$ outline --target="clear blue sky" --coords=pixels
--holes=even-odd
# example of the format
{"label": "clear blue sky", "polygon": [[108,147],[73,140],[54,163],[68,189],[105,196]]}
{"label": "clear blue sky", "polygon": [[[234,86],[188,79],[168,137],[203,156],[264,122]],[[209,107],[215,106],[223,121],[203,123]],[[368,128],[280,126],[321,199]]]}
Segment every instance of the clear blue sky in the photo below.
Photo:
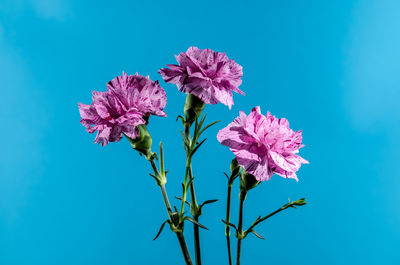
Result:
{"label": "clear blue sky", "polygon": [[[306,197],[310,204],[297,210],[289,210],[263,224],[257,231],[267,239],[263,241],[250,235],[243,243],[243,264],[324,265],[349,264],[400,264],[400,152],[400,108],[400,1],[196,1],[122,1],[2,0],[0,6],[0,78],[1,82],[0,127],[0,265],[183,264],[174,235],[167,229],[155,243],[151,240],[166,217],[159,191],[148,173],[151,168],[123,141],[102,147],[93,143],[94,135],[87,134],[79,121],[77,102],[90,103],[92,90],[106,90],[106,82],[125,71],[131,74],[138,72],[159,80],[158,69],[175,61],[173,56],[193,45],[225,52],[245,67],[242,88],[246,96],[235,95],[232,111],[222,105],[208,106],[209,121],[221,119],[222,123],[209,130],[207,143],[198,154],[194,165],[199,199],[222,199],[207,208],[200,221],[211,230],[201,233],[204,264],[227,264],[223,223],[219,221],[224,217],[226,180],[222,172],[228,168],[232,153],[216,141],[215,134],[242,110],[249,112],[253,106],[260,105],[264,113],[268,110],[279,117],[288,118],[294,130],[302,129],[306,146],[300,153],[311,163],[300,168],[298,182],[276,177],[253,190],[246,201],[245,227],[259,215],[267,214],[290,199]],[[165,143],[167,168],[171,170],[167,187],[171,197],[180,194],[180,183],[184,170],[184,154],[175,117],[181,113],[184,97],[173,85],[160,82],[168,94],[167,119],[153,118],[150,128],[156,145],[162,139]],[[187,225],[188,240],[191,247],[191,227]],[[232,218],[236,222],[237,200]]]}

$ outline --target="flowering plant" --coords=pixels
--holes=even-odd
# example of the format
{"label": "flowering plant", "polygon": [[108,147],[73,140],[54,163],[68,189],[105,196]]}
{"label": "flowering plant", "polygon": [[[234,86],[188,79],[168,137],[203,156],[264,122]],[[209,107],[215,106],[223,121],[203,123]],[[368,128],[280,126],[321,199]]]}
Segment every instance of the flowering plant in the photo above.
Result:
{"label": "flowering plant", "polygon": [[[199,203],[196,198],[194,177],[191,163],[197,150],[206,142],[200,139],[204,132],[219,121],[205,125],[206,115],[202,115],[205,105],[221,103],[231,108],[233,104],[232,91],[244,95],[242,91],[238,88],[242,82],[242,67],[223,53],[191,47],[186,51],[175,57],[179,65],[166,65],[170,68],[163,68],[158,71],[166,83],[176,84],[179,90],[187,94],[183,114],[177,117],[181,119],[183,127],[181,131],[186,157],[186,168],[183,180],[181,197],[177,197],[180,201],[180,208],[172,207],[166,189],[167,178],[164,163],[163,146],[160,142],[159,153],[153,152],[151,135],[147,128],[151,115],[166,117],[164,110],[167,102],[166,93],[157,80],[153,82],[150,78],[139,75],[128,75],[124,73],[110,81],[105,92],[93,92],[93,102],[89,105],[79,103],[80,121],[89,133],[97,132],[95,142],[103,146],[111,142],[119,142],[124,135],[132,147],[148,160],[153,171],[152,176],[160,188],[168,218],[162,225],[154,239],[158,238],[166,223],[176,235],[186,264],[193,264],[184,235],[184,221],[193,223],[195,258],[196,265],[201,265],[200,238],[200,228],[208,229],[198,221],[205,205],[215,202],[216,198]],[[222,145],[229,147],[235,157],[230,164],[230,174],[225,174],[228,180],[226,217],[224,221],[229,265],[233,264],[231,252],[230,230],[234,228],[237,242],[236,264],[240,264],[242,240],[250,233],[262,238],[254,229],[259,224],[277,213],[286,209],[306,204],[305,199],[290,201],[264,217],[259,217],[244,231],[243,226],[243,214],[244,202],[248,192],[262,182],[267,181],[275,174],[287,178],[298,180],[296,173],[301,165],[308,162],[297,154],[302,146],[302,132],[290,129],[288,120],[278,119],[268,112],[265,116],[261,114],[260,107],[254,107],[248,116],[243,112],[232,122],[218,132],[217,139]],[[231,195],[233,183],[238,178],[240,182],[239,199],[239,219],[237,225],[230,221]],[[186,203],[190,208],[190,216],[184,211]]]}

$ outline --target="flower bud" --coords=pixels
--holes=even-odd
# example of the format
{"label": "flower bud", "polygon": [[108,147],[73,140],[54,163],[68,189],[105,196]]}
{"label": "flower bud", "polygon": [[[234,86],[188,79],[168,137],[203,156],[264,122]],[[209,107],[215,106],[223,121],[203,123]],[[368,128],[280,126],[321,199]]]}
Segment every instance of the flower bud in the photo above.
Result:
{"label": "flower bud", "polygon": [[291,204],[297,206],[301,206],[306,204],[305,198],[303,198],[292,202]]}
{"label": "flower bud", "polygon": [[281,207],[282,210],[284,210],[290,207],[295,208],[297,207],[295,206],[302,206],[306,204],[307,204],[305,200],[305,198],[303,198],[292,202],[290,202],[290,198],[288,203]]}
{"label": "flower bud", "polygon": [[256,187],[260,182],[261,181],[257,181],[255,177],[251,174],[247,173],[248,172],[243,171],[240,177],[240,190],[242,190],[246,192]]}
{"label": "flower bud", "polygon": [[153,154],[151,150],[152,142],[152,138],[145,124],[142,124],[137,126],[137,130],[138,129],[140,134],[138,138],[133,139],[125,135],[128,140],[133,148],[138,151],[146,157],[146,159],[150,159]]}
{"label": "flower bud", "polygon": [[184,113],[186,117],[186,122],[190,125],[200,116],[205,106],[205,103],[197,97],[189,93],[187,95],[184,107]]}
{"label": "flower bud", "polygon": [[233,159],[232,160],[230,166],[231,176],[235,176],[239,174],[241,167],[238,163],[236,159],[237,158]]}

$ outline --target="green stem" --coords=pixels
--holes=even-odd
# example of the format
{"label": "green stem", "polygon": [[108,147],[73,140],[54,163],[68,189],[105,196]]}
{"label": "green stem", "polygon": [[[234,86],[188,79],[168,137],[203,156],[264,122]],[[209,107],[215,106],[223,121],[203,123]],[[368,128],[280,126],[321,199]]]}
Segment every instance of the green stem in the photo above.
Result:
{"label": "green stem", "polygon": [[230,227],[228,224],[230,221],[230,214],[231,196],[232,185],[229,180],[228,183],[227,199],[226,218],[225,233],[227,241],[227,246],[229,261],[229,265],[232,265],[231,246],[230,241]]}
{"label": "green stem", "polygon": [[[191,212],[194,218],[197,223],[199,221],[199,217],[200,215],[198,211],[198,207],[194,184],[193,177],[191,162],[189,151],[190,150],[186,150],[187,168],[188,173],[189,173],[190,182],[189,189],[190,187],[191,205],[192,210]],[[201,265],[200,239],[199,232],[199,226],[193,223],[194,239],[195,255],[196,265]],[[184,131],[187,138],[190,139],[190,125],[186,123],[184,127]],[[182,200],[184,202],[183,197]]]}
{"label": "green stem", "polygon": [[[187,246],[183,233],[184,232],[174,232],[177,236],[181,249],[185,261],[187,265],[193,265]],[[165,206],[168,214],[169,220],[173,225],[174,223],[174,219],[172,215],[173,213],[168,197],[165,186],[165,183],[164,185],[160,185],[160,187]],[[154,161],[154,159],[150,159],[149,161],[153,169],[155,176],[159,176],[159,172],[157,167]]]}
{"label": "green stem", "polygon": [[185,205],[187,194],[187,186],[189,175],[189,171],[190,173],[191,168],[188,164],[188,160],[186,166],[184,181],[183,186],[183,191],[181,203],[181,210],[180,214],[183,215],[184,211]]}
{"label": "green stem", "polygon": [[[196,265],[201,265],[201,260],[200,243],[199,230],[199,226],[194,224],[194,236],[195,252]],[[191,202],[191,206],[198,210],[197,198],[196,200],[196,198],[194,185],[192,180],[190,187]],[[199,214],[196,210],[194,213],[194,218],[196,222],[199,222]],[[191,180],[193,178],[191,164],[189,167],[189,176]]]}
{"label": "green stem", "polygon": [[[160,188],[161,190],[164,203],[169,217],[173,216],[172,215],[173,212],[170,204],[168,196],[166,190],[165,185],[166,184],[160,186]],[[172,221],[171,217],[170,219],[170,221]]]}
{"label": "green stem", "polygon": [[[200,244],[199,231],[199,227],[198,225],[194,225],[194,235],[195,253],[195,257],[196,263],[197,265],[201,265],[201,259]],[[194,216],[195,221],[198,222],[199,222],[199,216]]]}
{"label": "green stem", "polygon": [[236,265],[240,265],[241,251],[241,246],[243,234],[243,209],[244,201],[246,197],[247,192],[244,190],[242,190],[239,197],[240,197],[239,213],[238,228],[238,232],[237,248]]}
{"label": "green stem", "polygon": [[255,222],[254,222],[250,228],[254,228],[256,226],[260,223],[271,217],[276,214],[291,207],[293,207],[293,202],[289,202],[273,212],[260,219],[259,219]]}
{"label": "green stem", "polygon": [[260,219],[258,223],[259,223],[269,218],[283,210],[285,209],[283,208],[279,208],[279,209],[275,211]]}

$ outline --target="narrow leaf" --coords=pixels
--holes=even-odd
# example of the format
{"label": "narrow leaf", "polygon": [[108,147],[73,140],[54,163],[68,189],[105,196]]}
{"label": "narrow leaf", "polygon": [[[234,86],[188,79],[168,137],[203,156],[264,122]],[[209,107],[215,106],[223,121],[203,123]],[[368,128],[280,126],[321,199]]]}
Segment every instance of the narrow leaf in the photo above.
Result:
{"label": "narrow leaf", "polygon": [[178,115],[176,119],[176,123],[178,120],[179,119],[181,119],[182,123],[186,122],[185,121],[185,119],[182,115]]}
{"label": "narrow leaf", "polygon": [[212,200],[207,200],[202,203],[199,207],[200,212],[202,208],[202,207],[206,205],[207,204],[213,203],[217,201],[218,201],[218,199],[214,199]]}
{"label": "narrow leaf", "polygon": [[207,116],[207,114],[205,114],[201,119],[198,125],[198,129],[197,127],[198,133],[198,138],[201,134],[201,129]]}
{"label": "narrow leaf", "polygon": [[193,138],[195,139],[198,132],[197,127],[198,129],[198,118],[196,118],[195,123],[195,129],[193,134]]}
{"label": "narrow leaf", "polygon": [[230,178],[227,173],[223,172],[223,174],[227,177],[228,181]]}
{"label": "narrow leaf", "polygon": [[237,231],[237,228],[234,224],[230,223],[226,222],[228,221],[222,220],[223,223],[227,225],[228,225],[233,228]]}
{"label": "narrow leaf", "polygon": [[153,241],[157,239],[161,233],[164,227],[167,222],[168,221],[164,221],[161,226],[157,234],[153,239]]}
{"label": "narrow leaf", "polygon": [[187,186],[189,187],[194,180],[194,177],[193,177],[189,179]]}
{"label": "narrow leaf", "polygon": [[219,121],[215,121],[211,123],[206,126],[200,131],[200,135],[203,134],[204,131],[210,127],[221,121],[222,120],[217,120]]}
{"label": "narrow leaf", "polygon": [[208,230],[208,228],[203,225],[199,223],[195,220],[192,218],[188,216],[187,215],[184,219],[193,223],[204,229]]}
{"label": "narrow leaf", "polygon": [[160,171],[162,175],[165,175],[164,168],[164,161],[163,146],[162,142],[160,142],[159,150],[160,154],[159,165],[160,163]]}
{"label": "narrow leaf", "polygon": [[[182,201],[182,198],[181,198],[177,196],[175,196],[175,198],[181,201]],[[187,201],[184,202],[190,206],[191,204]]]}
{"label": "narrow leaf", "polygon": [[251,230],[251,234],[252,233],[256,236],[261,239],[265,239],[265,238],[256,232],[257,231]]}
{"label": "narrow leaf", "polygon": [[157,181],[158,181],[158,178],[154,175],[150,173],[148,174],[152,177]]}
{"label": "narrow leaf", "polygon": [[182,136],[183,140],[183,142],[185,150],[189,150],[190,144],[187,138],[187,137],[182,130],[179,130]]}
{"label": "narrow leaf", "polygon": [[218,199],[213,199],[211,200],[207,200],[202,203],[202,205],[213,203],[218,201]]}
{"label": "narrow leaf", "polygon": [[193,150],[191,153],[191,156],[195,155],[194,154],[199,148],[207,139],[206,137],[205,139],[198,144]]}

